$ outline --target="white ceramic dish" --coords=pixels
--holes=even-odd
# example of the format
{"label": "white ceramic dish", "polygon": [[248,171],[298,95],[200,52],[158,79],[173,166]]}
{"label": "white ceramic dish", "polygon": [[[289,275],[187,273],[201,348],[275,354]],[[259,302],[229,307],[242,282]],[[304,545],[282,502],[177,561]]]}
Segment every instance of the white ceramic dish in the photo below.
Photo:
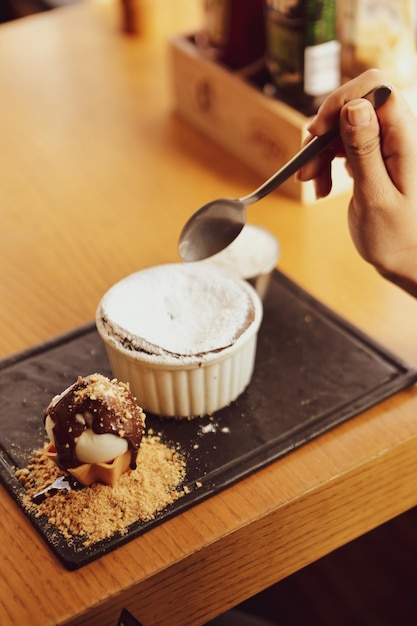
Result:
{"label": "white ceramic dish", "polygon": [[257,335],[262,318],[262,303],[258,294],[247,282],[232,277],[214,268],[196,264],[169,264],[147,269],[129,276],[112,287],[104,296],[98,307],[96,318],[97,328],[105,344],[114,376],[119,380],[129,382],[131,390],[144,410],[161,416],[187,418],[210,414],[228,405],[244,391],[252,376],[256,352]]}
{"label": "white ceramic dish", "polygon": [[236,239],[226,248],[217,254],[198,263],[214,266],[236,277],[244,279],[254,286],[261,298],[265,298],[273,269],[275,268],[279,259],[280,251],[279,243],[273,234],[262,227],[246,224]]}

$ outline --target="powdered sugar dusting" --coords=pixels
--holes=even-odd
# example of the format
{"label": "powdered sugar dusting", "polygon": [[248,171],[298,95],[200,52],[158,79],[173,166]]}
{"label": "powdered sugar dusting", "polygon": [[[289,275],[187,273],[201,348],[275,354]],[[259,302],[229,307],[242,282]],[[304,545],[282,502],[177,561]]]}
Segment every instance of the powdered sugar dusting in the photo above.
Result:
{"label": "powdered sugar dusting", "polygon": [[119,334],[124,334],[132,343],[134,348],[157,354],[166,352],[184,356],[202,354],[222,349],[233,344],[236,340],[253,321],[253,297],[246,284],[224,274],[218,270],[198,265],[168,264],[150,268],[129,276],[112,287],[103,298],[101,304],[101,314]]}

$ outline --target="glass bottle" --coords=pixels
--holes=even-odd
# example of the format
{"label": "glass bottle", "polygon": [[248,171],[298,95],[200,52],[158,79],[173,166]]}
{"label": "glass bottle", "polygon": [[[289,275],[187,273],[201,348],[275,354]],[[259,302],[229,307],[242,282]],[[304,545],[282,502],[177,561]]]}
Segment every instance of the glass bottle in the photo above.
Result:
{"label": "glass bottle", "polygon": [[337,38],[336,27],[336,0],[266,0],[266,35],[267,63],[278,97],[307,115],[313,114],[328,93],[338,87],[341,81],[340,62],[340,43]]}
{"label": "glass bottle", "polygon": [[352,78],[367,69],[375,67],[384,72],[388,79],[399,87],[404,87],[415,81],[417,72],[415,34],[416,5],[415,0],[339,0],[340,4],[338,18],[340,37],[342,44],[342,73],[347,78]]}
{"label": "glass bottle", "polygon": [[262,58],[265,52],[264,0],[205,0],[204,5],[205,24],[203,31],[197,38],[197,44],[211,57],[233,69],[242,68]]}

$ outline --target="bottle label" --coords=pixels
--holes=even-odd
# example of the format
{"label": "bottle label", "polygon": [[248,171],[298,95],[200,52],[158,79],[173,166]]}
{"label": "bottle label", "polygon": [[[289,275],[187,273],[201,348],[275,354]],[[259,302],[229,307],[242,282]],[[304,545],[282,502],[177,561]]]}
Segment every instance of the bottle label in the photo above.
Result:
{"label": "bottle label", "polygon": [[319,96],[327,94],[337,88],[340,84],[341,77],[340,66],[340,61],[341,47],[338,41],[335,40],[312,46],[306,46],[304,53],[304,90],[307,95],[314,96]]}

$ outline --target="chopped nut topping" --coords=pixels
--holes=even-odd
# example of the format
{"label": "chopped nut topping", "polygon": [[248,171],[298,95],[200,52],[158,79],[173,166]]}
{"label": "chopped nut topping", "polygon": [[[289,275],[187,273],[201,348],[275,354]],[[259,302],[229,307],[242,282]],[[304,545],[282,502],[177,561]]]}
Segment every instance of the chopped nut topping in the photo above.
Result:
{"label": "chopped nut topping", "polygon": [[62,470],[46,455],[45,450],[37,450],[27,467],[16,471],[17,478],[23,482],[26,491],[22,499],[23,507],[37,517],[45,516],[49,524],[59,530],[69,543],[75,546],[74,538],[81,538],[84,548],[118,532],[126,533],[129,525],[137,521],[147,521],[188,492],[187,488],[181,486],[186,474],[185,462],[177,450],[162,443],[159,437],[144,436],[139,454],[137,469],[128,471],[122,475],[116,485],[112,486],[96,483],[88,487],[71,491],[60,491],[46,498],[39,504],[34,504],[32,500],[33,495],[51,484],[62,474]]}

